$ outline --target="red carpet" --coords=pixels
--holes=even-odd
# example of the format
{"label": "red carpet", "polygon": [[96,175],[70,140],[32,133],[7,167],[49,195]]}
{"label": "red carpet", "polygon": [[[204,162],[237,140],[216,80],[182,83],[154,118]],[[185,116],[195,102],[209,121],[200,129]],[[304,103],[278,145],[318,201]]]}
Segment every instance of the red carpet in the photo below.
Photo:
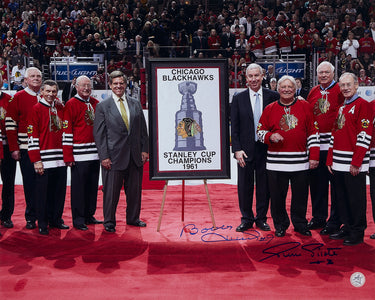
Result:
{"label": "red carpet", "polygon": [[[103,225],[90,225],[88,231],[83,232],[73,229],[66,231],[51,229],[49,236],[40,236],[36,230],[25,230],[23,193],[21,186],[17,186],[16,205],[13,221],[16,226],[12,229],[0,228],[0,299],[217,299],[375,299],[375,240],[369,239],[369,235],[375,232],[375,227],[370,214],[370,201],[368,208],[368,227],[363,244],[351,247],[342,246],[342,242],[322,238],[316,230],[310,238],[303,237],[289,228],[286,238],[275,238],[273,230],[269,233],[253,230],[244,234],[236,233],[234,228],[239,224],[240,216],[237,203],[236,186],[217,184],[208,186],[218,230],[213,231],[204,186],[186,186],[185,222],[181,222],[181,186],[169,186],[160,233],[156,232],[163,190],[144,190],[143,195],[143,207],[141,216],[149,226],[141,229],[125,225],[125,202],[123,194],[118,209],[118,224],[116,234],[103,233]],[[349,280],[354,272],[361,272],[365,277],[365,284],[361,287],[354,287]],[[65,224],[71,225],[70,203],[67,198],[64,216]],[[96,218],[102,219],[102,196],[100,191]]]}

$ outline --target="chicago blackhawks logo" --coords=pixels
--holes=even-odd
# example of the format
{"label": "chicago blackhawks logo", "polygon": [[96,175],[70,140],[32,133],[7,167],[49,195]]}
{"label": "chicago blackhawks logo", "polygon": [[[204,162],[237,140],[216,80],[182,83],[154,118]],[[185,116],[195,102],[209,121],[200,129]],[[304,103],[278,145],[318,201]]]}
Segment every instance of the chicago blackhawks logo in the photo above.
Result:
{"label": "chicago blackhawks logo", "polygon": [[284,114],[280,120],[279,125],[281,130],[286,131],[288,131],[295,128],[298,124],[298,119],[293,115],[288,114]]}
{"label": "chicago blackhawks logo", "polygon": [[6,111],[3,107],[0,107],[0,120],[4,120],[5,119]]}
{"label": "chicago blackhawks logo", "polygon": [[361,122],[362,128],[367,129],[369,127],[370,121],[367,119],[362,119]]}

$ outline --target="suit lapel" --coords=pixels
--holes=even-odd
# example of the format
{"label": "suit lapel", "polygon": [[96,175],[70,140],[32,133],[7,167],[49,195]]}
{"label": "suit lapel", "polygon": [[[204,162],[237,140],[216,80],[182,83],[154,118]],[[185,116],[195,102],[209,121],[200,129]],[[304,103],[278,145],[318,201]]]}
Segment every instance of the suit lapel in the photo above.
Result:
{"label": "suit lapel", "polygon": [[243,107],[248,113],[250,119],[253,123],[254,118],[253,117],[253,112],[251,104],[250,93],[248,88],[247,87],[246,94],[245,92],[243,101],[244,99]]}

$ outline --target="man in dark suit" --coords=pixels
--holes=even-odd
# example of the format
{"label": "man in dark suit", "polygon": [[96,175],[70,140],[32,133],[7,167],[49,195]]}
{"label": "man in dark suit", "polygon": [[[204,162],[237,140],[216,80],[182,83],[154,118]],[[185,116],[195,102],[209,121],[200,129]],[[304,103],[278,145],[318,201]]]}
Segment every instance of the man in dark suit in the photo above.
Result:
{"label": "man in dark suit", "polygon": [[[270,228],[267,222],[267,213],[269,206],[269,194],[268,183],[266,173],[266,161],[267,147],[257,140],[256,131],[259,119],[264,108],[270,103],[280,98],[278,93],[261,87],[263,76],[263,70],[261,66],[253,63],[248,66],[246,72],[246,78],[248,89],[234,96],[231,106],[231,128],[232,150],[237,161],[238,165],[238,191],[239,205],[242,216],[241,223],[235,230],[239,232],[243,232],[252,227],[254,222],[259,229],[269,232]],[[254,173],[255,171],[256,189],[256,219],[254,216],[252,208],[253,201],[254,179]]]}
{"label": "man in dark suit", "polygon": [[126,76],[120,71],[113,71],[110,75],[109,80],[109,84],[113,94],[108,98],[97,105],[94,123],[94,136],[98,151],[102,167],[103,189],[103,203],[104,225],[106,231],[111,232],[115,232],[116,220],[115,216],[121,189],[124,186],[127,204],[126,215],[126,224],[141,227],[145,227],[147,224],[139,219],[141,204],[141,195],[143,168],[143,164],[148,160],[148,137],[146,123],[140,102],[127,96],[125,93],[127,80]]}
{"label": "man in dark suit", "polygon": [[296,90],[296,94],[297,98],[299,96],[305,99],[306,100],[309,93],[309,90],[307,88],[303,87],[302,80],[303,79],[297,78],[296,79],[297,88]]}
{"label": "man in dark suit", "polygon": [[192,38],[192,47],[193,53],[194,55],[198,55],[198,53],[203,51],[203,49],[208,49],[208,42],[207,38],[203,35],[203,30],[198,28],[197,35]]}
{"label": "man in dark suit", "polygon": [[75,86],[77,78],[78,77],[74,77],[72,81],[73,82],[67,82],[64,86],[62,93],[62,99],[64,104],[71,98],[78,93]]}
{"label": "man in dark suit", "polygon": [[235,45],[236,39],[234,34],[230,32],[230,27],[231,26],[227,25],[222,29],[222,34],[220,35],[221,39],[221,48],[225,49],[226,51],[226,57],[230,57],[232,54],[233,49],[235,49]]}

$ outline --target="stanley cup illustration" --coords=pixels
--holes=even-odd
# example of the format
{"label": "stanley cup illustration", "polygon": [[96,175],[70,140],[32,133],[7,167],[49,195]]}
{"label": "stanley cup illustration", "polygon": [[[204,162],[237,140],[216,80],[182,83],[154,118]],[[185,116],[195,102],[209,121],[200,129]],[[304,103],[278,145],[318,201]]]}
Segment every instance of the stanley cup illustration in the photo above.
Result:
{"label": "stanley cup illustration", "polygon": [[175,144],[174,151],[193,151],[206,150],[206,147],[204,145],[202,121],[202,113],[196,109],[195,100],[193,96],[197,89],[197,83],[188,81],[178,84],[179,91],[182,95],[180,110],[176,112],[175,117],[175,126],[176,130],[175,137]]}

